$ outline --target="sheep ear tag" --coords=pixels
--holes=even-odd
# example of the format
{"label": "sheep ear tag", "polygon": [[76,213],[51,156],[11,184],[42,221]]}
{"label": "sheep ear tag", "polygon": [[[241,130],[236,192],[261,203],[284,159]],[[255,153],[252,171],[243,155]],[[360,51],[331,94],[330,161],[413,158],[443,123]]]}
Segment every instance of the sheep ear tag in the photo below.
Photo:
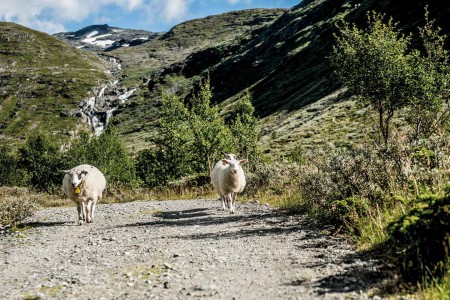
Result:
{"label": "sheep ear tag", "polygon": [[76,194],[80,194],[81,193],[81,189],[79,186],[75,189],[74,193]]}

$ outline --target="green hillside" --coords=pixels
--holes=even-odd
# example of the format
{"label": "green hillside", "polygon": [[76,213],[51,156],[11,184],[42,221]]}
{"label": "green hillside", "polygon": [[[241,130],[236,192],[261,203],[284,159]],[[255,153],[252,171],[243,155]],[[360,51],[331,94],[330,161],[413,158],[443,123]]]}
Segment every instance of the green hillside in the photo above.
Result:
{"label": "green hillside", "polygon": [[[360,121],[365,109],[357,106],[346,93],[333,73],[328,58],[334,41],[335,23],[344,18],[350,22],[363,23],[368,10],[380,11],[400,22],[400,28],[407,33],[414,30],[423,23],[424,6],[428,4],[431,18],[435,18],[445,34],[450,28],[444,17],[450,13],[448,5],[438,0],[418,1],[409,0],[393,1],[357,0],[305,0],[290,9],[255,9],[232,12],[184,22],[154,40],[138,46],[118,49],[101,55],[116,58],[122,67],[115,80],[119,79],[119,85],[110,95],[117,91],[135,89],[134,95],[114,113],[114,121],[128,148],[136,151],[150,147],[148,139],[154,132],[154,123],[158,116],[158,107],[162,91],[168,89],[184,99],[192,95],[202,78],[210,77],[214,101],[221,104],[224,114],[232,109],[234,101],[244,90],[249,89],[258,115],[261,119],[261,144],[267,152],[288,152],[299,144],[307,148],[322,144],[331,139],[349,142],[362,139],[370,125]],[[85,125],[80,117],[75,116],[80,102],[87,97],[94,87],[100,88],[107,75],[104,61],[86,51],[80,51],[45,34],[33,31],[17,25],[3,23],[0,28],[1,84],[0,134],[2,139],[22,138],[29,129],[40,128],[50,132],[61,133]]]}
{"label": "green hillside", "polygon": [[78,50],[64,43],[49,35],[26,28],[12,23],[0,22],[0,139],[13,143],[18,139],[22,139],[33,130],[41,130],[61,137],[69,131],[73,131],[79,127],[81,118],[74,116],[79,103],[90,94],[93,88],[110,77],[101,60],[92,54]]}

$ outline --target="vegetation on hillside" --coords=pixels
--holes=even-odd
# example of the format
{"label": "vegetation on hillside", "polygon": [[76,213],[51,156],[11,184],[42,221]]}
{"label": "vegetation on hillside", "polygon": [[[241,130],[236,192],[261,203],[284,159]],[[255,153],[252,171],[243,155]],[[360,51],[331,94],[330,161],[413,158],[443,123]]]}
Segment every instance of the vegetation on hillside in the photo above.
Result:
{"label": "vegetation on hillside", "polygon": [[80,126],[78,118],[70,114],[78,105],[100,82],[105,81],[109,78],[107,71],[101,60],[93,54],[76,49],[53,37],[13,23],[0,22],[0,137],[2,143],[17,144],[19,139],[24,139],[29,132],[39,130],[53,133],[54,137],[62,141],[66,136],[67,132],[76,130]]}
{"label": "vegetation on hillside", "polygon": [[[340,231],[349,235],[356,241],[361,249],[379,251],[398,268],[404,280],[416,287],[434,281],[433,287],[448,285],[450,265],[449,255],[450,243],[450,204],[447,184],[450,178],[450,150],[447,114],[449,110],[448,97],[450,90],[449,54],[444,47],[444,37],[425,13],[426,25],[418,31],[423,45],[416,49],[412,47],[411,36],[406,37],[398,32],[397,25],[392,19],[385,21],[385,16],[372,12],[368,14],[367,27],[361,28],[344,22],[339,28],[333,53],[330,58],[340,79],[359,100],[370,105],[372,112],[378,116],[378,134],[367,136],[365,144],[332,144],[308,153],[299,178],[300,196],[285,203],[285,209],[306,212],[311,216],[324,222],[334,224]],[[404,126],[393,126],[393,119],[405,121],[396,123]],[[442,291],[442,295],[449,293],[447,289]]]}

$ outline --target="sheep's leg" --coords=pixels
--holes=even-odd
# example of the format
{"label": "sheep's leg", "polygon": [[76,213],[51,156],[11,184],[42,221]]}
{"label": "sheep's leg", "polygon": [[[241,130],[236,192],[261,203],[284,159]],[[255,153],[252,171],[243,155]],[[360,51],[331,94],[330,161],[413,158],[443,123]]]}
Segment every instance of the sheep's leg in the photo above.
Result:
{"label": "sheep's leg", "polygon": [[87,220],[88,209],[87,208],[87,204],[84,200],[82,203],[82,209],[83,221],[86,222]]}
{"label": "sheep's leg", "polygon": [[233,214],[234,214],[235,210],[235,206],[237,195],[238,194],[233,192],[231,193],[230,194],[230,213]]}
{"label": "sheep's leg", "polygon": [[86,217],[86,221],[87,223],[91,223],[93,222],[92,213],[93,201],[92,199],[88,199],[88,201],[86,207],[87,212]]}
{"label": "sheep's leg", "polygon": [[84,214],[83,210],[82,203],[78,202],[77,204],[78,218],[78,224],[81,225],[83,224],[84,217],[83,212]]}
{"label": "sheep's leg", "polygon": [[91,212],[91,217],[92,221],[93,221],[95,214],[96,205],[97,201],[94,201],[92,205]]}
{"label": "sheep's leg", "polygon": [[234,208],[233,193],[230,193],[227,195],[230,212],[232,214],[234,214]]}
{"label": "sheep's leg", "polygon": [[226,197],[223,195],[220,196],[220,197],[222,205],[222,210],[226,210]]}

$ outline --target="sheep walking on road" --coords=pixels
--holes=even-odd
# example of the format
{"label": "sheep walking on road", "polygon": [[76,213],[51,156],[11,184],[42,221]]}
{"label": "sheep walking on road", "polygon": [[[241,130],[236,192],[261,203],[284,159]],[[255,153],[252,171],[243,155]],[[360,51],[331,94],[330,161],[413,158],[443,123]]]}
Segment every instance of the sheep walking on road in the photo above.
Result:
{"label": "sheep walking on road", "polygon": [[94,218],[96,203],[102,199],[102,195],[106,188],[106,180],[102,172],[92,165],[83,164],[85,165],[80,165],[69,170],[64,171],[65,175],[63,181],[63,189],[66,197],[70,198],[72,200],[77,204],[78,216],[78,224],[81,225],[85,222],[92,223]]}
{"label": "sheep walking on road", "polygon": [[230,213],[234,213],[235,207],[234,209],[237,194],[243,191],[245,187],[246,183],[245,175],[241,165],[247,163],[247,160],[223,159],[216,164],[211,173],[211,182],[219,195],[222,202],[222,209],[225,210],[226,206],[230,209]]}

